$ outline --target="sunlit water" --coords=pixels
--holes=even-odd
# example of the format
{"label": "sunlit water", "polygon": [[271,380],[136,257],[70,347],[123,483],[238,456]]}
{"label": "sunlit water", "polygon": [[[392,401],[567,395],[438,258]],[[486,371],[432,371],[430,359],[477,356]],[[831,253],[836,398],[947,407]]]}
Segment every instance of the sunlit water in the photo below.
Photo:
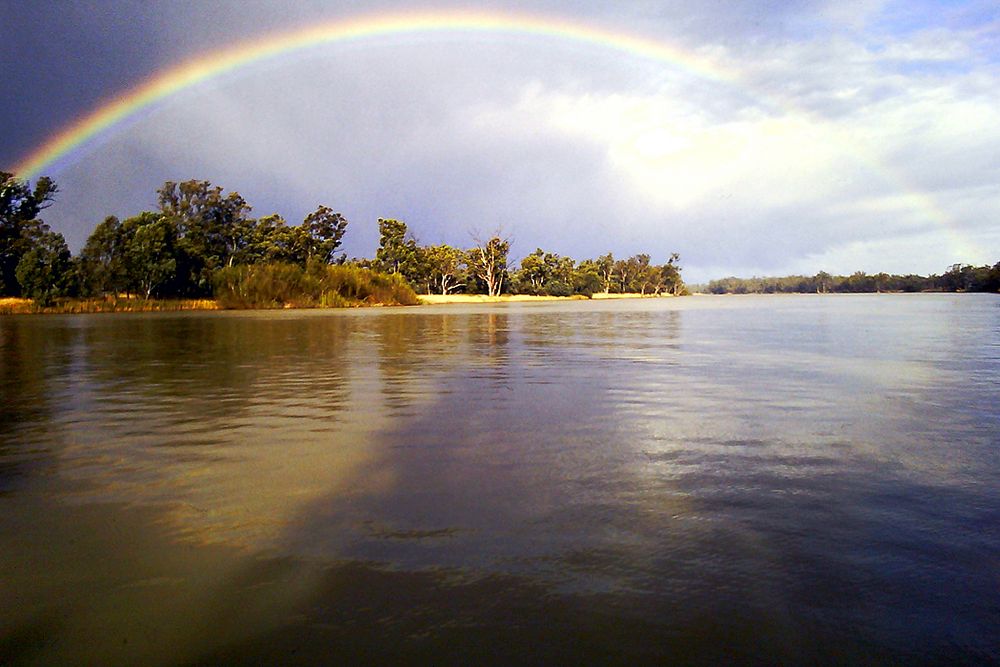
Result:
{"label": "sunlit water", "polygon": [[9,317],[0,321],[0,664],[562,663],[979,664],[1000,661],[1000,298],[989,295],[868,295],[846,296],[730,297],[344,311]]}

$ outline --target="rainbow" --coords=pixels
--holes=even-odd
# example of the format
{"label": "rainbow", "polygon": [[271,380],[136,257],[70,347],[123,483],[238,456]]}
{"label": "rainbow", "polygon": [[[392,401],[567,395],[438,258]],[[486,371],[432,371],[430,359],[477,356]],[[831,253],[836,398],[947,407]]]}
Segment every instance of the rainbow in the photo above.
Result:
{"label": "rainbow", "polygon": [[476,11],[445,11],[373,15],[339,20],[258,40],[249,41],[205,54],[152,77],[141,85],[69,124],[22,160],[12,171],[20,177],[30,179],[88,143],[92,139],[159,101],[187,88],[251,64],[326,44],[356,41],[377,37],[436,32],[497,33],[541,36],[598,45],[638,57],[667,63],[696,76],[719,82],[735,82],[736,76],[707,59],[647,38],[611,31],[561,18]]}
{"label": "rainbow", "polygon": [[[649,38],[577,22],[561,17],[481,11],[446,10],[367,15],[343,19],[241,43],[197,57],[156,75],[66,126],[14,166],[12,171],[21,178],[32,179],[84,148],[94,139],[163,99],[190,87],[249,65],[323,45],[397,35],[457,32],[466,33],[494,33],[546,37],[593,45],[635,57],[663,63],[708,81],[743,87],[736,72],[721,66],[714,60]],[[895,189],[907,195],[913,209],[945,229],[957,254],[967,257],[982,255],[960,233],[950,215],[941,209],[931,197],[906,183],[905,179],[859,148],[858,161],[878,173]],[[806,113],[769,95],[757,94],[756,98],[793,115],[808,117]]]}

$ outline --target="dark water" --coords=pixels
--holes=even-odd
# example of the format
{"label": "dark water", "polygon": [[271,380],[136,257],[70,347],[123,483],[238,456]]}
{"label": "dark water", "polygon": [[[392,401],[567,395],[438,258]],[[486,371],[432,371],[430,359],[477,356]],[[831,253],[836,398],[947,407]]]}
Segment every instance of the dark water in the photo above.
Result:
{"label": "dark water", "polygon": [[989,664],[1000,660],[1000,298],[992,295],[870,295],[852,296],[734,297],[326,312],[226,313],[0,318],[0,664],[580,664]]}

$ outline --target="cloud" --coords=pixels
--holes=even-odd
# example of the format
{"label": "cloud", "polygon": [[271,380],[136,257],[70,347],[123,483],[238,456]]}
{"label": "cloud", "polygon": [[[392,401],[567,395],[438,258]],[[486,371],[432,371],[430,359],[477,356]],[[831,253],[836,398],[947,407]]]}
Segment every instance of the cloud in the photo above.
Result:
{"label": "cloud", "polygon": [[[277,211],[294,224],[321,202],[343,211],[351,222],[346,240],[350,254],[372,255],[378,216],[402,217],[422,242],[469,245],[471,232],[503,228],[515,237],[515,254],[524,255],[536,246],[578,258],[649,251],[658,262],[679,250],[690,279],[703,280],[722,274],[873,270],[883,252],[887,270],[940,271],[953,261],[997,261],[1000,243],[994,227],[1000,208],[995,100],[1000,98],[1000,73],[984,61],[978,41],[964,39],[979,27],[911,23],[904,31],[884,24],[894,7],[870,2],[861,17],[844,15],[827,3],[786,3],[772,16],[770,3],[741,5],[722,15],[685,3],[631,3],[611,18],[600,7],[550,3],[542,9],[684,43],[737,74],[732,85],[595,46],[525,36],[425,35],[330,46],[256,65],[174,96],[58,174],[64,197],[47,218],[77,246],[105,214],[130,215],[153,205],[154,191],[163,181],[201,177],[242,193],[261,215]],[[268,4],[259,2],[245,11],[259,22]]]}

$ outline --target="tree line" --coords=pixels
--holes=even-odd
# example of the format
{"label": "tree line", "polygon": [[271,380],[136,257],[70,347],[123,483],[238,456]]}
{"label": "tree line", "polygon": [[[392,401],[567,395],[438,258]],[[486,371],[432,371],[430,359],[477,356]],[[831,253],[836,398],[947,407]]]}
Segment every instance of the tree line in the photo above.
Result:
{"label": "tree line", "polygon": [[[474,237],[474,247],[461,248],[445,244],[420,245],[402,220],[379,218],[379,245],[374,258],[347,258],[340,250],[349,221],[327,206],[319,206],[298,225],[290,225],[278,214],[252,218],[251,207],[237,192],[227,192],[207,181],[166,182],[157,192],[157,208],[122,220],[112,215],[97,224],[78,255],[72,256],[63,236],[51,230],[38,215],[55,201],[56,183],[44,176],[33,185],[0,171],[0,296],[25,296],[46,303],[60,297],[97,297],[122,294],[144,298],[198,298],[222,294],[233,303],[257,303],[247,290],[267,289],[279,301],[295,285],[320,285],[330,283],[329,276],[321,277],[315,267],[342,266],[403,279],[417,292],[446,294],[461,293],[496,295],[508,293],[561,296],[624,292],[679,295],[686,292],[677,253],[662,264],[653,264],[648,253],[617,260],[611,253],[582,261],[537,249],[513,266],[510,257],[510,239],[498,232],[486,238]],[[341,285],[346,273],[334,281]]]}
{"label": "tree line", "polygon": [[820,272],[813,276],[756,277],[750,278],[728,277],[711,281],[704,287],[704,291],[716,294],[823,293],[919,292],[926,291],[965,292],[1000,292],[1000,262],[994,265],[975,266],[956,263],[943,273],[927,276],[856,272],[848,276],[841,276]]}
{"label": "tree line", "polygon": [[686,289],[680,274],[679,256],[675,253],[662,265],[652,265],[649,254],[638,254],[625,259],[615,259],[611,253],[592,259],[577,261],[570,257],[537,249],[523,258],[517,266],[512,265],[509,258],[510,240],[498,232],[486,239],[476,237],[473,248],[463,249],[447,244],[420,246],[403,221],[393,219],[379,219],[380,242],[374,260],[352,260],[386,273],[400,273],[420,292],[446,295],[460,292],[495,296],[505,293],[550,296],[592,295],[598,293],[684,294]]}

